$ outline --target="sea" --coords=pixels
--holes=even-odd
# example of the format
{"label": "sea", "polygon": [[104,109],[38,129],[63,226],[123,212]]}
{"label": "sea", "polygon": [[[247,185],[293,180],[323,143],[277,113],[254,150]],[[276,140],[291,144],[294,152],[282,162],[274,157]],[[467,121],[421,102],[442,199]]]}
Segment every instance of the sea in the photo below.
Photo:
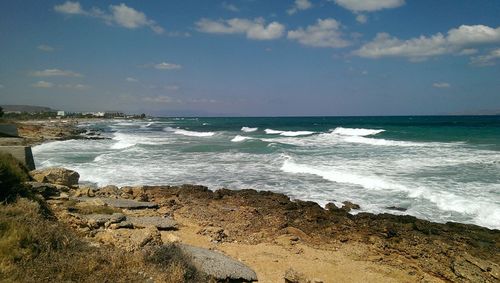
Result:
{"label": "sea", "polygon": [[221,188],[267,190],[286,194],[294,199],[314,201],[322,205],[332,202],[340,206],[343,201],[350,201],[361,206],[360,212],[406,214],[437,222],[457,222],[473,224],[500,230],[500,116],[398,116],[394,117],[312,117],[234,118],[153,118],[141,120],[128,120],[116,119],[81,122],[79,126],[95,131],[109,139],[93,140],[70,140],[45,143],[34,147],[33,152],[37,168],[60,166],[75,170],[80,173],[80,181],[101,186],[199,184],[214,190]]}

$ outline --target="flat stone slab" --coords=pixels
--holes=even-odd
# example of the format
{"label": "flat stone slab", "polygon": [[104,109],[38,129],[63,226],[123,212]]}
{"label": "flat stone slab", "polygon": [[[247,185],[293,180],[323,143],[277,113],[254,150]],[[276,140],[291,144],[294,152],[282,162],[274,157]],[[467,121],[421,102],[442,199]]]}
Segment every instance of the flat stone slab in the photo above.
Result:
{"label": "flat stone slab", "polygon": [[101,202],[109,206],[118,208],[131,209],[157,208],[159,206],[155,203],[151,202],[146,202],[124,199],[105,198],[83,197],[78,197],[77,200],[82,201],[94,201]]}
{"label": "flat stone slab", "polygon": [[177,222],[171,218],[159,217],[137,217],[127,216],[127,221],[131,222],[135,228],[144,228],[150,226],[154,226],[159,230],[169,230],[176,229],[177,225]]}
{"label": "flat stone slab", "polygon": [[213,251],[206,249],[183,244],[179,244],[180,249],[187,255],[191,257],[193,265],[199,270],[218,280],[241,280],[250,282],[257,281],[257,275],[254,271],[244,264],[218,252]]}

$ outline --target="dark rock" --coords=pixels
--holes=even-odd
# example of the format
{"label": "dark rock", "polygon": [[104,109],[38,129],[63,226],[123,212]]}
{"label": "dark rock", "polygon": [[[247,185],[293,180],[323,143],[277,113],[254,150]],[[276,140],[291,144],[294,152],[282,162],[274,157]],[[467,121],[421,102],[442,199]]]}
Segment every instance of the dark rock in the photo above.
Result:
{"label": "dark rock", "polygon": [[93,199],[97,201],[100,201],[109,206],[118,208],[131,209],[157,208],[158,204],[151,202],[143,202],[132,200],[125,199],[103,198],[94,198],[82,197],[78,197],[77,200],[84,201],[86,201],[90,199]]}
{"label": "dark rock", "polygon": [[159,217],[133,217],[129,216],[128,215],[127,220],[133,224],[134,228],[143,228],[151,226],[153,226],[160,230],[169,230],[176,229],[177,225],[177,222],[171,218]]}
{"label": "dark rock", "polygon": [[343,205],[341,209],[347,212],[349,212],[353,209],[360,209],[360,206],[357,204],[353,203],[349,201],[346,201],[342,202]]}
{"label": "dark rock", "polygon": [[407,210],[407,208],[400,207],[394,206],[390,206],[385,208],[389,210],[401,211],[402,211],[402,212]]}
{"label": "dark rock", "polygon": [[24,183],[31,188],[32,191],[41,195],[46,199],[50,197],[56,196],[60,194],[60,192],[56,186],[56,185],[49,183],[29,182]]}

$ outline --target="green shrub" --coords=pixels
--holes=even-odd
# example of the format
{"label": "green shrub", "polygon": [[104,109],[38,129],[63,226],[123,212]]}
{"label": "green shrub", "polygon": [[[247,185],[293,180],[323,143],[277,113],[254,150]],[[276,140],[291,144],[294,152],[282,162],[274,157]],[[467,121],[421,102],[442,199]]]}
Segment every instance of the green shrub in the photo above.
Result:
{"label": "green shrub", "polygon": [[0,153],[0,202],[8,201],[7,202],[15,200],[17,196],[25,196],[29,193],[21,182],[29,181],[30,177],[27,169],[17,160],[13,156],[9,154],[4,153]]}

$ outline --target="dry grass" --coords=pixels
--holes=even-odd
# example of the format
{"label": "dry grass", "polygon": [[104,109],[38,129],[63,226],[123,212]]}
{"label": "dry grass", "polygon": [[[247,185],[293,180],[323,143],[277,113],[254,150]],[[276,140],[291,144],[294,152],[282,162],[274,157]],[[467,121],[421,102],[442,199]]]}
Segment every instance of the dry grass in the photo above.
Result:
{"label": "dry grass", "polygon": [[46,219],[43,215],[38,203],[25,199],[20,199],[15,203],[0,206],[0,281],[27,282],[58,282],[62,281],[85,282],[127,282],[145,280],[139,272],[147,268],[139,257],[130,257],[117,250],[105,247],[100,249],[91,247],[81,240],[68,228],[58,222]]}
{"label": "dry grass", "polygon": [[[56,220],[45,201],[38,197],[23,186],[22,182],[30,179],[25,168],[9,155],[0,154],[0,282],[144,282],[152,279],[156,282],[207,282],[206,277],[195,270],[192,266],[188,258],[184,257],[178,248],[174,246],[164,246],[152,248],[147,252],[127,253],[117,248],[108,246],[94,247],[76,235],[70,228]],[[75,209],[80,213],[85,214],[97,213],[110,214],[120,211],[106,206],[80,206],[70,201],[66,205]]]}
{"label": "dry grass", "polygon": [[126,253],[114,247],[104,246],[98,248],[90,246],[76,235],[71,229],[56,221],[46,218],[39,203],[21,197],[17,202],[0,206],[0,282],[143,282],[151,277],[156,282],[208,282],[205,276],[196,271],[189,261],[176,246],[172,245],[152,248],[146,252]]}

